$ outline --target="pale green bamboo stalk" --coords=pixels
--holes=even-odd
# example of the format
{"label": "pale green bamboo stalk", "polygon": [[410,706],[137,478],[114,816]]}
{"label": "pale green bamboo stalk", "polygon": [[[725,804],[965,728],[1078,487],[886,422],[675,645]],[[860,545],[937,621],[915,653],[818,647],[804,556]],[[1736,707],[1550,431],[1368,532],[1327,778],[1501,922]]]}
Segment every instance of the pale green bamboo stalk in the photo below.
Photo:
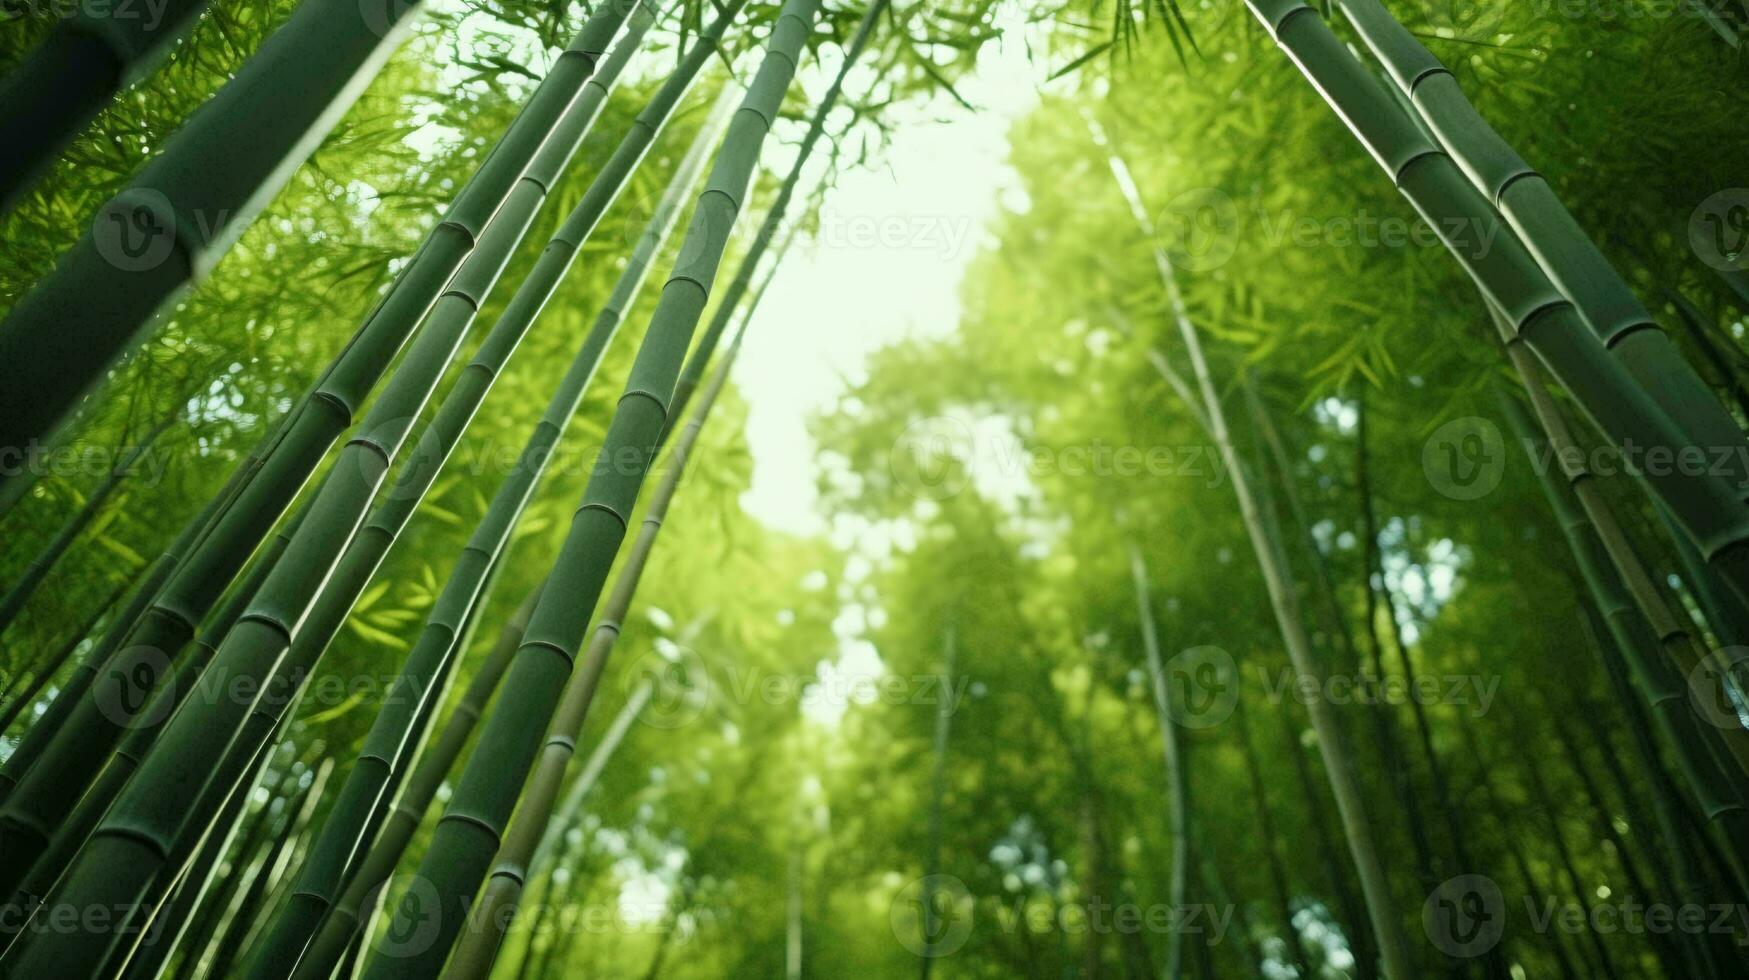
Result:
{"label": "pale green bamboo stalk", "polygon": [[[1201,409],[1230,478],[1271,603],[1275,617],[1295,672],[1305,679],[1322,676],[1300,613],[1297,590],[1279,541],[1270,534],[1228,430],[1223,407],[1204,358],[1196,328],[1189,318],[1170,257],[1158,243],[1150,215],[1122,159],[1109,147],[1104,148],[1114,177],[1141,231],[1152,244],[1151,254],[1175,324],[1186,347],[1203,404]],[[1412,976],[1406,940],[1352,766],[1346,742],[1328,703],[1316,698],[1307,707],[1370,918],[1380,949],[1383,975],[1389,980],[1407,980]]]}
{"label": "pale green bamboo stalk", "polygon": [[[365,962],[363,976],[371,980],[393,977],[428,977],[438,971],[465,922],[453,909],[466,902],[485,879],[502,833],[553,713],[649,468],[683,358],[704,307],[760,153],[818,14],[821,0],[786,0],[771,32],[765,58],[732,122],[690,222],[679,260],[665,286],[609,428],[588,487],[506,681],[505,700],[487,722],[417,873],[430,887],[409,891],[396,914],[399,925],[419,921],[435,912],[433,940],[423,949],[398,957],[379,951]],[[433,895],[439,904],[436,910],[421,907]]]}

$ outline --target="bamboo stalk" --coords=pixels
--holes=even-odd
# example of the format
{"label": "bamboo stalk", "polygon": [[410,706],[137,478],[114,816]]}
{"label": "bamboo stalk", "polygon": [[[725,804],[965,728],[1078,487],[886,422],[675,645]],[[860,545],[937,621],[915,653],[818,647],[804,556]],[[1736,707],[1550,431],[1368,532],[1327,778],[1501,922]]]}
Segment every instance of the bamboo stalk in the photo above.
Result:
{"label": "bamboo stalk", "polygon": [[[499,146],[460,195],[451,217],[475,200],[468,193],[508,175],[510,189],[436,303],[402,363],[345,446],[310,506],[312,515],[217,654],[215,667],[262,684],[282,661],[335,563],[358,532],[361,518],[513,250],[601,106],[600,89],[576,96],[584,81],[539,87],[518,125],[551,101],[556,123],[533,129],[513,124],[505,140],[528,155]],[[54,762],[27,773],[0,813],[0,840],[11,854],[34,858],[47,843],[47,829],[66,814],[94,774],[94,765],[134,720],[128,708],[143,706],[200,620],[258,538],[251,532],[258,519],[284,508],[247,506],[258,495],[281,498],[302,484],[336,431],[318,423],[312,431],[302,425],[337,406],[330,394],[363,380],[356,393],[362,395],[372,377],[348,360],[332,372],[248,485],[135,626],[109,674],[124,686],[121,698],[85,698],[46,758]],[[144,886],[157,869],[147,852],[164,852],[190,814],[182,812],[212,761],[252,706],[240,700],[206,703],[200,712],[180,712],[163,738],[165,747],[142,769],[143,789],[118,798],[119,819],[159,828],[160,838],[148,844],[141,834],[106,834],[101,825],[90,843],[136,853],[119,860],[130,875],[102,875],[104,886],[120,892]],[[572,53],[594,50],[616,31],[625,14],[604,3],[573,43]],[[509,172],[492,164],[520,158],[528,165]],[[560,61],[587,61],[571,72],[591,75],[593,56]],[[297,467],[296,479],[282,479],[275,466]],[[450,236],[461,235],[470,247],[476,239],[456,224]],[[351,417],[349,410],[328,416],[330,424]],[[378,319],[387,318],[398,287]],[[100,888],[95,871],[87,888]],[[367,345],[349,347],[347,358]]]}
{"label": "bamboo stalk", "polygon": [[[469,918],[476,924],[461,935],[444,975],[447,980],[484,980],[490,973],[505,932],[515,914],[523,890],[554,827],[553,817],[578,803],[594,780],[586,769],[565,808],[557,806],[558,795],[606,667],[639,584],[706,420],[724,387],[757,303],[756,293],[730,346],[725,352],[675,445],[673,458],[652,496],[638,535],[628,553],[600,614],[579,668],[568,681],[539,756],[524,786],[516,819],[509,825],[480,899]],[[709,356],[708,350],[694,353],[693,361]]]}
{"label": "bamboo stalk", "polygon": [[[21,448],[49,437],[82,397],[176,297],[203,278],[331,131],[406,36],[418,4],[392,0],[305,0],[220,91],[182,126],[122,191],[100,207],[91,226],[48,276],[14,306],[0,326],[0,447]],[[160,45],[174,37],[207,0],[167,0],[161,18],[114,16],[108,7],[79,8],[0,93],[0,211],[23,190],[26,182]]]}
{"label": "bamboo stalk", "polygon": [[381,897],[381,889],[393,873],[438,790],[465,745],[513,659],[541,590],[533,590],[505,623],[494,646],[475,671],[462,697],[436,738],[431,740],[402,788],[375,841],[348,880],[337,904],[330,910],[294,974],[295,980],[326,980],[367,925],[365,920]]}
{"label": "bamboo stalk", "polygon": [[[247,975],[258,980],[290,975],[329,907],[339,895],[346,870],[356,862],[364,828],[409,751],[408,733],[418,711],[454,659],[458,626],[478,600],[485,572],[502,552],[552,454],[563,425],[571,416],[632,294],[628,292],[586,340],[516,471],[503,483],[461,555],[368,734],[362,753],[344,782],[335,805],[287,905],[252,958]],[[594,226],[611,195],[591,187],[542,258],[559,257],[526,280],[474,360],[487,380],[494,377],[515,340],[500,337],[500,328],[523,333],[554,290],[587,231]],[[715,50],[722,31],[737,12],[733,6],[698,43],[646,109],[596,183],[619,188],[700,70]],[[679,197],[695,180],[714,132],[708,124],[676,175],[656,221],[659,233],[640,243],[645,251],[625,270],[626,281],[635,289],[674,219]],[[412,509],[397,492],[386,506],[400,512],[385,520],[371,519],[381,545],[369,560],[373,569]],[[468,393],[475,407],[484,391]],[[418,490],[421,494],[433,474],[427,474]]]}
{"label": "bamboo stalk", "polygon": [[[1679,426],[1693,444],[1712,450],[1744,445],[1743,431],[1556,195],[1548,182],[1522,159],[1466,98],[1454,75],[1376,0],[1338,0],[1338,4],[1369,48],[1470,182],[1496,206],[1538,265],[1578,312],[1615,360]],[[1749,494],[1749,474],[1734,451],[1727,454],[1738,495]]]}
{"label": "bamboo stalk", "polygon": [[[1300,614],[1298,595],[1279,541],[1270,536],[1226,424],[1225,415],[1196,332],[1184,304],[1170,257],[1155,243],[1151,251],[1174,320],[1187,349],[1212,436],[1229,474],[1253,550],[1265,583],[1278,625],[1295,671],[1303,678],[1322,677]],[[1407,980],[1412,976],[1406,942],[1367,816],[1345,741],[1327,702],[1314,698],[1307,705],[1350,852],[1354,861],[1382,960],[1382,974],[1389,980]],[[1153,242],[1152,221],[1120,157],[1106,147],[1107,160],[1141,230]]]}
{"label": "bamboo stalk", "polygon": [[[677,266],[665,285],[584,496],[506,681],[506,700],[487,722],[417,873],[432,887],[405,896],[396,917],[403,922],[420,921],[436,910],[434,938],[424,949],[397,958],[379,951],[364,962],[365,978],[417,977],[435,974],[465,923],[452,909],[472,895],[487,875],[501,835],[555,708],[647,473],[685,351],[702,312],[755,165],[819,10],[819,0],[787,0],[773,29],[764,60],[732,122],[691,221]],[[437,910],[423,908],[427,895],[438,899]]]}
{"label": "bamboo stalk", "polygon": [[102,510],[108,499],[121,485],[133,467],[178,416],[172,415],[156,426],[138,443],[132,447],[87,496],[80,508],[64,522],[53,537],[38,554],[33,557],[19,577],[0,600],[0,634],[6,630],[60,559]]}
{"label": "bamboo stalk", "polygon": [[[1495,228],[1500,220],[1491,203],[1336,37],[1315,10],[1302,0],[1246,0],[1247,4],[1406,197],[1442,236],[1448,247],[1514,329],[1550,369],[1614,447],[1660,448],[1677,454],[1696,445],[1688,435],[1608,352],[1515,234],[1500,233],[1485,250],[1452,236],[1451,228]],[[1723,580],[1742,595],[1749,596],[1749,515],[1732,480],[1717,476],[1696,477],[1676,467],[1650,467],[1640,472],[1650,492],[1667,505]]]}
{"label": "bamboo stalk", "polygon": [[[1705,744],[1680,681],[1670,676],[1667,663],[1653,651],[1660,645],[1642,615],[1634,607],[1590,519],[1572,498],[1572,489],[1547,471],[1540,474],[1542,487],[1588,587],[1663,736],[1676,755],[1686,783],[1699,801],[1704,819],[1714,828],[1733,859],[1732,877],[1740,894],[1749,894],[1749,887],[1740,870],[1749,856],[1749,812]],[[1528,450],[1539,442],[1531,434],[1530,423],[1515,401],[1503,396],[1500,402]]]}

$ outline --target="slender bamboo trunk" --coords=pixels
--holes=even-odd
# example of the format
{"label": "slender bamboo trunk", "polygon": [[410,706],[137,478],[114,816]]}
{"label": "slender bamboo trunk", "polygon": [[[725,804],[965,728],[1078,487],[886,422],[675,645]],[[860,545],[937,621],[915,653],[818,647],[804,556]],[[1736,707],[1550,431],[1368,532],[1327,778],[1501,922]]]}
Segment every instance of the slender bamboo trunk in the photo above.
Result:
{"label": "slender bamboo trunk", "polygon": [[[1631,378],[1675,421],[1693,444],[1719,451],[1744,445],[1743,431],[1554,193],[1548,182],[1522,159],[1468,101],[1453,75],[1376,0],[1338,0],[1338,4],[1363,40],[1473,186],[1493,202],[1545,274],[1573,305],[1598,339]],[[1729,452],[1729,476],[1740,494],[1749,493],[1749,475],[1736,452]]]}
{"label": "slender bamboo trunk", "polygon": [[[1532,871],[1524,850],[1521,836],[1509,825],[1506,817],[1515,811],[1502,801],[1490,777],[1493,770],[1470,724],[1460,716],[1458,728],[1470,757],[1483,772],[1477,781],[1482,791],[1488,812],[1499,827],[1504,841],[1525,889],[1525,895],[1534,900],[1541,900],[1546,891]],[[1556,929],[1546,930],[1551,952],[1563,977],[1576,980],[1578,976]]]}
{"label": "slender bamboo trunk", "polygon": [[[0,769],[0,803],[4,803],[28,769],[39,759],[80,704],[96,679],[102,675],[131,629],[156,598],[189,550],[199,544],[211,524],[245,483],[259,455],[253,453],[227,481],[226,485],[187,523],[159,557],[145,571],[127,606],[108,623],[101,637],[80,660],[68,681],[57,693],[42,716],[29,727],[24,739]],[[6,859],[0,856],[0,868]]]}
{"label": "slender bamboo trunk", "polygon": [[[1508,353],[1524,385],[1536,419],[1572,491],[1635,607],[1652,629],[1663,657],[1692,684],[1720,701],[1729,701],[1722,675],[1710,669],[1707,656],[1689,632],[1684,616],[1671,608],[1583,461],[1584,455],[1546,388],[1534,359],[1516,343],[1508,343]],[[1749,803],[1749,730],[1737,725],[1698,731],[1713,748],[1722,748],[1734,761],[1734,768],[1727,772],[1733,790],[1739,798]]]}
{"label": "slender bamboo trunk", "polygon": [[[44,280],[14,306],[0,326],[0,447],[21,448],[46,439],[116,359],[133,347],[158,313],[205,276],[330,132],[406,36],[418,4],[387,0],[305,0],[220,91],[184,124],[120,193],[101,206],[90,228]],[[152,22],[164,41],[178,33],[183,20],[111,16],[94,8],[63,24],[44,51],[52,59],[70,43],[93,65],[27,63],[0,98],[0,209],[22,189],[26,177],[102,104],[114,88],[92,92],[89,83],[123,70],[157,45],[136,33]],[[171,13],[187,16],[205,6],[204,0],[165,0]],[[55,108],[67,113],[46,121],[35,113]]]}
{"label": "slender bamboo trunk", "polygon": [[[665,417],[683,355],[699,319],[766,136],[777,113],[819,9],[819,0],[787,0],[772,32],[766,56],[730,126],[688,230],[678,267],[665,285],[578,511],[548,583],[552,588],[537,605],[506,684],[505,704],[487,721],[418,873],[432,885],[426,896],[406,895],[396,917],[404,924],[425,919],[424,897],[434,896],[443,909],[466,901],[486,878],[492,858],[561,693],[617,549],[622,542]],[[380,953],[365,960],[365,978],[429,976],[441,966],[464,923],[455,915],[437,918],[434,941],[422,952],[397,959]]]}
{"label": "slender bamboo trunk", "polygon": [[[1575,900],[1583,906],[1591,892],[1578,869],[1561,827],[1560,813],[1546,783],[1535,751],[1518,754],[1523,763],[1537,807],[1542,811],[1547,821],[1549,837],[1556,851],[1558,862],[1568,882]],[[1611,953],[1599,932],[1593,928],[1587,928],[1585,932],[1592,947],[1601,976],[1613,980],[1619,977]]]}
{"label": "slender bamboo trunk", "polygon": [[[1500,234],[1485,250],[1451,236],[1446,244],[1522,338],[1548,366],[1614,446],[1663,447],[1676,454],[1696,442],[1604,347],[1515,234]],[[1445,236],[1454,228],[1498,228],[1493,205],[1376,80],[1304,0],[1246,0],[1247,4],[1423,216]],[[1723,476],[1695,477],[1662,467],[1644,472],[1648,488],[1667,505],[1729,587],[1749,597],[1749,508],[1744,508],[1736,482]]]}
{"label": "slender bamboo trunk", "polygon": [[[938,700],[932,746],[932,766],[929,810],[927,817],[927,847],[921,896],[923,949],[920,955],[920,977],[929,980],[937,953],[932,947],[940,933],[936,922],[935,879],[941,872],[948,755],[952,730],[952,698],[944,696]],[[957,626],[950,622],[945,633],[941,692],[952,691],[957,667]],[[1090,954],[1094,974],[1097,974],[1097,951]],[[1094,949],[1090,932],[1089,949]]]}
{"label": "slender bamboo trunk", "polygon": [[1280,840],[1242,698],[1238,703],[1235,716],[1246,773],[1257,815],[1260,840],[1256,843],[1264,851],[1284,945],[1299,977],[1308,978],[1316,976],[1306,955],[1305,940],[1294,920],[1292,893],[1277,846]]}
{"label": "slender bamboo trunk", "polygon": [[[445,976],[459,980],[487,976],[541,842],[545,840],[556,796],[623,621],[703,425],[727,381],[727,377],[764,290],[763,284],[750,301],[736,334],[679,437],[669,469],[653,494],[642,526],[601,613],[580,668],[567,683],[546,742],[523,792],[519,818],[510,826],[473,919],[485,925],[462,935]],[[864,48],[885,4],[872,4],[850,44],[837,78],[822,99],[801,150],[778,198],[786,202],[814,145],[838,96],[843,80]],[[688,359],[683,377],[711,358],[713,345],[707,336]],[[759,257],[750,249],[735,280],[752,280],[748,266]],[[774,275],[790,240],[784,239],[771,267]],[[732,292],[720,302],[729,304],[738,295]]]}
{"label": "slender bamboo trunk", "polygon": [[[1569,768],[1578,779],[1590,808],[1597,838],[1609,841],[1632,895],[1645,896],[1647,901],[1680,901],[1674,885],[1661,875],[1658,892],[1652,890],[1624,836],[1616,829],[1614,812],[1583,755],[1560,709],[1546,712]],[[1696,977],[1709,975],[1693,956],[1686,936],[1676,936],[1660,931],[1648,937],[1668,975],[1675,977]]]}
{"label": "slender bamboo trunk", "polygon": [[[254,955],[248,975],[260,979],[288,976],[325,913],[338,895],[346,868],[355,863],[363,829],[389,782],[403,765],[409,727],[433,685],[453,659],[457,629],[479,597],[484,572],[503,549],[589,379],[617,325],[625,302],[618,302],[590,333],[516,471],[501,485],[480,526],[475,530],[371,729],[358,764],[350,772],[310,861],[305,863],[292,899]],[[448,397],[440,410],[433,464],[417,472],[405,470],[383,513],[372,517],[358,552],[349,552],[343,566],[356,563],[362,571],[334,596],[336,626],[429,485],[506,358],[550,296],[581,245],[700,70],[715,51],[721,32],[737,11],[734,5],[701,39],[639,117],[637,123],[546,250],[535,272],[521,287],[473,363],[475,384]],[[626,280],[635,290],[649,261],[646,256],[627,269]],[[677,174],[676,189],[687,187],[697,173],[695,164]],[[634,28],[640,35],[652,17],[646,13]],[[688,161],[702,162],[702,147]],[[292,660],[302,661],[294,644]]]}
{"label": "slender bamboo trunk", "polygon": [[[54,746],[54,777],[25,778],[0,811],[0,839],[11,853],[34,855],[43,847],[44,828],[66,813],[94,773],[94,764],[114,743],[131,714],[117,706],[143,705],[200,620],[331,445],[401,344],[422,318],[428,322],[323,483],[310,523],[262,593],[272,600],[246,616],[227,641],[219,662],[239,676],[265,681],[290,644],[290,625],[299,623],[325,573],[355,533],[362,515],[492,285],[557,173],[600,108],[600,99],[579,96],[599,54],[630,11],[620,4],[602,4],[533,95],[496,150],[484,162],[378,310],[284,430],[256,473],[134,626],[109,674],[122,689],[119,697],[82,698]],[[179,744],[167,759],[155,806],[168,811],[193,796],[170,788],[178,777],[201,778],[206,753],[226,741],[234,727],[202,719],[179,726],[190,746],[167,734],[165,744]],[[156,873],[152,862],[120,859],[134,873],[103,877],[119,892]],[[181,814],[160,811],[145,822],[180,822]],[[236,714],[248,705],[214,705]]]}
{"label": "slender bamboo trunk", "polygon": [[[1211,434],[1229,474],[1258,564],[1266,583],[1275,617],[1296,673],[1305,678],[1321,677],[1300,612],[1297,588],[1288,570],[1279,540],[1270,539],[1226,423],[1224,411],[1181,296],[1169,256],[1156,244],[1151,251],[1174,319],[1188,351]],[[1379,941],[1384,976],[1389,980],[1406,980],[1412,976],[1405,939],[1342,734],[1327,702],[1313,698],[1307,707],[1361,885],[1375,934]],[[1108,161],[1142,231],[1150,241],[1159,242],[1152,232],[1152,220],[1121,159],[1108,149]]]}
{"label": "slender bamboo trunk", "polygon": [[[68,818],[55,831],[44,854],[27,870],[17,887],[20,901],[45,898],[79,849],[84,844],[136,772],[162,726],[146,724],[129,731],[107,766]],[[307,513],[305,507],[281,530],[207,625],[189,655],[176,666],[171,683],[158,691],[143,717],[166,718],[202,688],[201,675],[215,653],[221,639],[241,616]],[[202,690],[203,697],[222,697],[217,691]]]}
{"label": "slender bamboo trunk", "polygon": [[[1592,523],[1572,502],[1571,489],[1546,471],[1540,474],[1543,488],[1590,592],[1603,614],[1620,653],[1626,661],[1662,733],[1682,766],[1685,781],[1699,801],[1705,817],[1731,855],[1734,880],[1740,892],[1749,894],[1740,870],[1749,850],[1749,813],[1731,791],[1732,784],[1705,744],[1680,681],[1670,676],[1667,663],[1654,652],[1659,644],[1641,615],[1634,609]],[[1516,402],[1504,396],[1501,401],[1516,432],[1529,451],[1540,442],[1531,435],[1530,423]]]}
{"label": "slender bamboo trunk", "polygon": [[1377,980],[1375,945],[1362,901],[1356,897],[1347,873],[1340,860],[1341,844],[1338,834],[1331,828],[1326,810],[1301,744],[1298,728],[1287,715],[1287,704],[1284,699],[1281,709],[1285,751],[1292,763],[1311,821],[1317,832],[1318,849],[1331,890],[1336,896],[1341,912],[1346,940],[1355,961],[1355,967],[1359,980]]}
{"label": "slender bamboo trunk", "polygon": [[33,669],[31,680],[15,693],[0,713],[0,735],[9,730],[26,708],[34,704],[44,687],[58,675],[79,648],[111,614],[115,607],[134,580],[125,579],[118,583],[102,603],[82,622],[78,624],[64,643]]}
{"label": "slender bamboo trunk", "polygon": [[192,923],[212,891],[216,872],[221,862],[243,835],[246,822],[243,818],[249,802],[266,771],[265,767],[257,767],[251,777],[243,781],[231,795],[216,826],[223,829],[206,840],[158,916],[153,922],[149,933],[136,948],[119,980],[157,980],[164,973],[170,958],[190,933]]}
{"label": "slender bamboo trunk", "polygon": [[[1175,910],[1185,906],[1189,867],[1189,785],[1180,756],[1179,734],[1172,714],[1168,684],[1164,669],[1150,597],[1148,569],[1142,551],[1132,540],[1129,547],[1129,558],[1145,656],[1161,738],[1162,762],[1167,791],[1168,824],[1173,843],[1168,888],[1168,905]],[[1178,980],[1182,975],[1182,938],[1175,929],[1168,936],[1163,975],[1168,980]]]}
{"label": "slender bamboo trunk", "polygon": [[118,489],[140,459],[178,416],[173,415],[149,431],[137,445],[133,446],[88,495],[78,510],[66,520],[46,546],[31,560],[19,578],[0,600],[0,634],[9,627],[51,570],[79,536],[102,511],[110,496]]}
{"label": "slender bamboo trunk", "polygon": [[[1589,643],[1603,663],[1616,702],[1626,717],[1635,758],[1650,787],[1653,815],[1678,896],[1686,904],[1704,905],[1714,900],[1709,883],[1700,874],[1690,853],[1691,838],[1684,832],[1679,806],[1653,740],[1651,727],[1639,709],[1639,698],[1626,661],[1614,636],[1597,621],[1601,616],[1588,605],[1582,603],[1580,621]],[[1739,958],[1733,950],[1719,948],[1726,938],[1710,934],[1705,941],[1693,944],[1692,952],[1701,959],[1695,975],[1729,976],[1729,964]],[[1623,767],[1611,766],[1624,800],[1632,799]],[[1607,737],[1600,719],[1587,712],[1586,717],[1595,724],[1594,734]]]}
{"label": "slender bamboo trunk", "polygon": [[[1419,691],[1418,676],[1402,632],[1396,600],[1386,576],[1369,466],[1368,409],[1363,395],[1359,403],[1357,433],[1357,491],[1361,503],[1368,593],[1376,591],[1382,600],[1383,612],[1407,691]],[[1442,817],[1452,856],[1461,873],[1481,873],[1485,870],[1476,860],[1468,844],[1469,834],[1463,812],[1454,794],[1434,744],[1432,728],[1420,697],[1409,697],[1409,702],[1415,730],[1432,785],[1435,807]],[[1483,952],[1484,974],[1493,980],[1507,980],[1510,976],[1509,966],[1496,945]],[[1369,631],[1377,630],[1373,619],[1369,618]]]}
{"label": "slender bamboo trunk", "polygon": [[240,950],[247,946],[255,931],[258,912],[268,900],[297,849],[297,844],[321,799],[321,791],[333,769],[333,759],[326,759],[318,766],[311,783],[286,802],[286,815],[271,845],[264,854],[248,885],[232,909],[229,924],[216,936],[207,968],[207,974],[215,978],[231,976],[233,964]]}
{"label": "slender bamboo trunk", "polygon": [[439,788],[464,748],[490,700],[510,666],[542,590],[531,592],[501,629],[495,645],[475,671],[461,699],[436,738],[429,743],[404,785],[374,842],[348,880],[338,902],[330,910],[295,971],[294,980],[328,980],[356,938],[365,930],[386,882],[394,872]]}

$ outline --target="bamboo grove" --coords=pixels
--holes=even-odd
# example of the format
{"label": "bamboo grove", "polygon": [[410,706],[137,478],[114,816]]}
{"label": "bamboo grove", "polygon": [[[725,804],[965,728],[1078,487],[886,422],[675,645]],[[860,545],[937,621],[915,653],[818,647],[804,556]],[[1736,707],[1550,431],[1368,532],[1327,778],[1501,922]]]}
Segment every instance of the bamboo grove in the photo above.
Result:
{"label": "bamboo grove", "polygon": [[998,3],[993,0],[599,0],[589,3],[237,0],[16,4],[0,57],[0,976],[143,980],[774,976],[1726,979],[1749,973],[1749,126],[1748,8],[1731,0],[1439,4],[1404,0]]}

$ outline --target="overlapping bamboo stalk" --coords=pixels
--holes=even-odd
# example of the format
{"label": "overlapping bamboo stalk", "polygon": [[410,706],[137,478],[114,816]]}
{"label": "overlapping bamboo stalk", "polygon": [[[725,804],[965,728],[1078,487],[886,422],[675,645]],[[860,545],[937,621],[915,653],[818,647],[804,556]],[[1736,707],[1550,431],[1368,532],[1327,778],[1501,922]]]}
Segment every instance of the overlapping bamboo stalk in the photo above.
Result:
{"label": "overlapping bamboo stalk", "polygon": [[763,61],[735,115],[691,219],[679,260],[664,287],[584,496],[507,678],[503,702],[487,721],[418,871],[423,887],[411,890],[396,913],[398,922],[432,919],[430,942],[399,957],[380,951],[364,962],[363,977],[428,977],[440,967],[465,922],[455,910],[482,884],[572,666],[651,463],[683,357],[705,305],[765,139],[778,112],[819,11],[819,0],[787,0],[774,25]]}

